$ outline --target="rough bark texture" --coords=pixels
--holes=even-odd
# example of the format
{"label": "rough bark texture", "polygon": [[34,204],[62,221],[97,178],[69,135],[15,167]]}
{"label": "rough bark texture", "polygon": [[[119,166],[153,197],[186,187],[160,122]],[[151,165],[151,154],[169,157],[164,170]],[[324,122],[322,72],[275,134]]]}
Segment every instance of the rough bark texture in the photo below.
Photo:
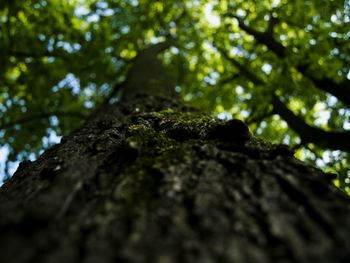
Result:
{"label": "rough bark texture", "polygon": [[123,92],[123,100],[131,99],[138,94],[144,94],[161,96],[174,97],[177,95],[174,88],[174,84],[172,80],[168,75],[166,71],[158,57],[160,53],[168,48],[174,43],[175,39],[168,39],[167,41],[152,45],[145,49],[140,51],[135,59],[132,67],[128,73],[126,80],[122,88]]}
{"label": "rough bark texture", "polygon": [[[350,245],[348,241],[350,234],[350,198],[331,185],[329,176],[293,158],[291,150],[283,146],[273,146],[251,137],[246,126],[240,120],[220,121],[159,94],[170,95],[173,88],[156,55],[169,44],[156,44],[141,52],[136,59],[127,79],[123,97],[129,101],[116,105],[109,106],[94,116],[80,129],[63,139],[61,143],[47,151],[36,161],[22,163],[15,174],[0,190],[0,262],[70,263],[149,262],[170,263],[175,262],[233,262],[238,263],[267,262],[316,262],[321,263],[350,262]],[[143,90],[148,94],[140,95]]]}
{"label": "rough bark texture", "polygon": [[291,151],[283,146],[273,146],[249,136],[246,126],[239,121],[222,122],[171,100],[160,97],[149,96],[135,98],[127,103],[109,107],[88,121],[86,125],[64,139],[62,143],[45,152],[38,160],[32,163],[22,163],[16,173],[0,190],[0,262],[51,262],[97,262],[233,262],[237,263],[270,262],[350,262],[350,205],[349,198],[333,186],[325,174],[293,158]]}

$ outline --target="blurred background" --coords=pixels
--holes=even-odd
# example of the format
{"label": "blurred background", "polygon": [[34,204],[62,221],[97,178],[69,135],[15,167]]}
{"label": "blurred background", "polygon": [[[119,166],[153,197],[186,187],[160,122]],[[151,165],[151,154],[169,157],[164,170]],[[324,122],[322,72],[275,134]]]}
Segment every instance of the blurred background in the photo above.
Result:
{"label": "blurred background", "polygon": [[164,1],[136,0],[0,0],[0,183],[10,177],[22,160],[33,160],[48,147],[59,142],[61,137],[81,125],[86,117],[103,105],[118,101],[118,89],[124,81],[126,73],[138,51],[146,46],[163,41],[170,36],[176,37],[176,45],[160,55],[176,83],[176,90],[187,103],[197,106],[222,119],[238,118],[245,120],[253,134],[273,142],[287,144],[296,151],[295,156],[312,164],[327,172],[337,173],[338,177],[334,182],[337,186],[350,193],[350,109],[350,51],[350,3],[346,0],[268,0],[202,1],[170,0]]}

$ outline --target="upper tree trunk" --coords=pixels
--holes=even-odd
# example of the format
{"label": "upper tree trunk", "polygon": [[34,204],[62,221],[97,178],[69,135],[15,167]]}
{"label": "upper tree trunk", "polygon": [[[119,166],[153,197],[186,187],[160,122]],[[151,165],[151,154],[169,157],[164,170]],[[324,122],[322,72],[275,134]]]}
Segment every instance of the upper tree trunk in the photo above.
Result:
{"label": "upper tree trunk", "polygon": [[79,129],[42,155],[37,161],[22,163],[16,173],[0,190],[0,262],[90,262],[236,262],[319,262],[350,262],[350,205],[349,198],[333,186],[325,174],[295,159],[286,147],[270,145],[254,138],[250,138],[246,127],[242,122],[235,120],[225,123],[212,118],[169,98],[151,95],[140,97],[134,92],[127,102],[103,109]]}

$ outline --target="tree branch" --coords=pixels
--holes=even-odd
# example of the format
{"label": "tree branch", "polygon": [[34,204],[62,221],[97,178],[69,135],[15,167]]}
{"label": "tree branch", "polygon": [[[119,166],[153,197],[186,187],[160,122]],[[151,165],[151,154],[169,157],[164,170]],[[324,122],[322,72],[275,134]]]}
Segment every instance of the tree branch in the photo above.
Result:
{"label": "tree branch", "polygon": [[9,56],[12,56],[20,58],[30,58],[28,57],[35,58],[52,57],[60,57],[58,58],[66,57],[61,54],[59,54],[56,52],[52,52],[46,51],[41,53],[37,53],[21,51],[16,51],[10,50],[8,53]]}
{"label": "tree branch", "polygon": [[280,21],[279,18],[273,15],[274,11],[272,9],[269,14],[269,20],[268,27],[266,32],[272,37],[273,37],[273,32],[275,27],[279,22]]}
{"label": "tree branch", "polygon": [[[302,118],[296,115],[275,95],[273,95],[272,100],[273,112],[277,114],[283,118],[287,122],[289,127],[299,135],[303,143],[314,143],[322,147],[350,152],[350,132],[346,131],[335,132],[327,131],[311,126],[305,122]],[[266,83],[252,72],[245,66],[232,58],[225,52],[224,57],[234,61],[234,65],[249,79],[256,85],[259,86],[266,85]],[[221,53],[224,50],[220,48]]]}
{"label": "tree branch", "polygon": [[[316,88],[317,88],[331,94],[347,105],[350,105],[350,80],[345,79],[344,81],[338,84],[331,79],[326,77],[318,78],[314,77],[307,69],[310,68],[310,65],[306,64],[304,65],[300,65],[296,67],[299,72],[312,81]],[[255,37],[258,42],[267,46],[269,50],[276,54],[279,58],[285,58],[288,54],[288,49],[280,43],[274,39],[268,28],[266,32],[261,32],[247,26],[241,18],[233,14],[229,14],[228,16],[237,19],[240,28],[249,34]],[[277,19],[276,18],[269,23],[276,23]]]}
{"label": "tree branch", "polygon": [[55,112],[42,113],[36,114],[22,118],[2,124],[0,124],[0,130],[2,130],[10,128],[16,125],[18,125],[25,124],[30,122],[39,120],[46,119],[53,116],[62,117],[71,117],[84,119],[88,117],[82,113],[74,111],[53,111]]}
{"label": "tree branch", "polygon": [[333,80],[325,77],[319,78],[317,78],[310,74],[307,69],[309,66],[307,65],[305,66],[297,66],[297,70],[305,76],[306,76],[313,82],[315,86],[322,90],[331,94],[336,97],[343,102],[348,105],[350,105],[350,80],[346,79],[343,81],[339,83],[334,82]]}
{"label": "tree branch", "polygon": [[277,96],[273,96],[273,106],[275,111],[287,122],[289,127],[295,131],[301,138],[302,142],[307,142],[314,143],[322,147],[350,152],[350,131],[335,132],[325,131],[321,129],[313,127],[304,122],[302,118],[294,114]]}
{"label": "tree branch", "polygon": [[[287,50],[282,44],[275,40],[268,30],[265,32],[261,32],[247,26],[241,18],[233,14],[231,14],[227,16],[237,19],[240,28],[249,34],[255,37],[259,43],[265,44],[267,47],[279,57],[281,58],[285,58],[288,54]],[[274,21],[277,19],[273,20]]]}
{"label": "tree branch", "polygon": [[248,125],[256,123],[259,123],[265,119],[274,115],[276,113],[272,110],[269,111],[264,113],[260,115],[250,119],[245,120],[245,123]]}
{"label": "tree branch", "polygon": [[110,93],[106,98],[103,103],[103,105],[108,105],[111,101],[117,94],[118,92],[122,90],[122,88],[126,83],[125,79],[124,81],[122,81],[118,83],[114,84],[114,86],[112,88]]}
{"label": "tree branch", "polygon": [[251,80],[254,84],[258,85],[262,85],[265,83],[261,80],[247,68],[237,61],[237,60],[230,56],[228,54],[224,49],[214,43],[213,42],[213,46],[217,48],[220,52],[223,57],[230,62],[237,68],[238,68],[241,73],[242,73]]}
{"label": "tree branch", "polygon": [[239,77],[239,73],[235,73],[237,74],[232,74],[232,75],[225,78],[220,79],[218,84],[221,86],[222,85],[224,85],[231,82]]}

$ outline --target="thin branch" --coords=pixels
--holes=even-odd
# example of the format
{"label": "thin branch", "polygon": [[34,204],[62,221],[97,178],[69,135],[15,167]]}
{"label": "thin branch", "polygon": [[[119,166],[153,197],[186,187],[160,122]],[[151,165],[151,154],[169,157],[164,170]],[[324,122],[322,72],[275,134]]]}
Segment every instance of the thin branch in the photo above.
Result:
{"label": "thin branch", "polygon": [[46,119],[53,116],[62,117],[68,117],[85,119],[88,117],[87,116],[80,112],[72,111],[52,111],[54,112],[42,113],[36,114],[29,116],[5,123],[0,125],[0,130],[2,130],[10,128],[16,125],[20,125],[28,123],[34,121],[43,120],[41,119]]}
{"label": "thin branch", "polygon": [[272,9],[269,14],[269,20],[268,27],[266,32],[268,32],[268,33],[271,37],[273,36],[273,32],[275,27],[280,21],[281,20],[277,17],[273,15],[274,11]]}
{"label": "thin branch", "polygon": [[232,75],[225,78],[220,79],[218,85],[221,86],[231,82],[239,77],[241,75],[238,73],[234,73],[236,74],[232,74]]}
{"label": "thin branch", "polygon": [[126,83],[125,79],[124,81],[117,83],[113,86],[110,93],[106,98],[103,103],[103,105],[108,105],[111,101],[117,94],[118,92],[122,90],[122,88]]}
{"label": "thin branch", "polygon": [[262,85],[265,83],[261,80],[247,68],[244,66],[242,64],[232,57],[228,55],[228,53],[222,48],[214,43],[213,42],[213,46],[217,48],[220,52],[223,57],[230,62],[237,68],[239,69],[239,71],[249,78],[253,83],[258,85]]}
{"label": "thin branch", "polygon": [[272,110],[271,110],[253,118],[245,120],[245,123],[248,125],[256,123],[259,123],[265,119],[270,117],[274,115],[275,114],[277,114]]}
{"label": "thin branch", "polygon": [[288,52],[288,51],[282,44],[275,40],[269,32],[268,30],[264,32],[261,32],[254,29],[246,25],[243,20],[239,17],[233,14],[229,14],[231,15],[226,15],[228,16],[237,19],[239,27],[246,32],[251,35],[255,37],[259,43],[263,43],[264,44],[279,57],[281,58],[285,58],[287,56]]}
{"label": "thin branch", "polygon": [[18,51],[10,50],[8,53],[9,57],[10,56],[21,58],[38,58],[49,57],[53,57],[64,58],[65,56],[56,52],[52,52],[46,51],[41,53],[37,53],[22,51]]}
{"label": "thin branch", "polygon": [[297,144],[290,148],[295,152],[301,148],[304,147],[304,148],[308,148],[307,143],[306,143],[302,141],[301,142]]}

